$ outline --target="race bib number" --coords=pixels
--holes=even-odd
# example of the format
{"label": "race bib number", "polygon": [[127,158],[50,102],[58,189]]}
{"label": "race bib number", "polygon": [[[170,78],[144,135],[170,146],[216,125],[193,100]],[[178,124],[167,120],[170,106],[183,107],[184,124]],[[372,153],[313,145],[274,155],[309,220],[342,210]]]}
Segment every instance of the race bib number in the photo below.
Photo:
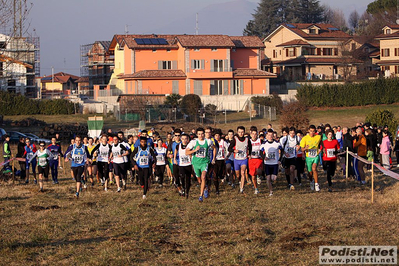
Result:
{"label": "race bib number", "polygon": [[335,149],[327,149],[327,157],[332,158],[336,157],[335,154]]}
{"label": "race bib number", "polygon": [[83,155],[75,155],[74,154],[73,159],[76,164],[82,164],[83,162]]}
{"label": "race bib number", "polygon": [[189,164],[191,161],[189,156],[184,156],[180,158],[182,164]]}
{"label": "race bib number", "polygon": [[294,153],[294,147],[287,147],[287,149],[286,149],[288,154],[293,155]]}
{"label": "race bib number", "polygon": [[220,149],[217,154],[217,158],[224,158],[224,150]]}
{"label": "race bib number", "polygon": [[40,166],[44,166],[47,165],[47,159],[45,158],[39,158],[39,164]]}
{"label": "race bib number", "polygon": [[308,157],[315,158],[317,155],[317,149],[310,149],[308,152]]}
{"label": "race bib number", "polygon": [[149,160],[148,156],[144,156],[146,157],[140,157],[139,162],[140,165],[143,166],[148,166],[149,164]]}
{"label": "race bib number", "polygon": [[109,157],[108,156],[108,153],[106,152],[101,152],[100,155],[100,157],[105,158]]}
{"label": "race bib number", "polygon": [[246,152],[239,150],[237,153],[236,157],[240,159],[242,159],[246,158]]}
{"label": "race bib number", "polygon": [[268,152],[267,154],[267,158],[270,160],[275,160],[276,158],[276,153],[274,152]]}
{"label": "race bib number", "polygon": [[33,153],[28,153],[26,158],[28,162],[29,161],[33,158],[34,153],[33,155]]}
{"label": "race bib number", "polygon": [[260,157],[259,156],[259,151],[252,151],[251,153],[251,157],[256,158]]}
{"label": "race bib number", "polygon": [[58,157],[58,152],[56,151],[52,151],[51,154],[53,159],[59,158]]}
{"label": "race bib number", "polygon": [[196,157],[199,158],[205,158],[206,154],[206,152],[205,148],[203,148],[201,147],[196,153]]}
{"label": "race bib number", "polygon": [[161,162],[160,163],[164,162],[164,157],[165,156],[160,155],[156,156],[157,162]]}
{"label": "race bib number", "polygon": [[115,152],[114,155],[114,157],[117,157],[121,155],[119,152]]}

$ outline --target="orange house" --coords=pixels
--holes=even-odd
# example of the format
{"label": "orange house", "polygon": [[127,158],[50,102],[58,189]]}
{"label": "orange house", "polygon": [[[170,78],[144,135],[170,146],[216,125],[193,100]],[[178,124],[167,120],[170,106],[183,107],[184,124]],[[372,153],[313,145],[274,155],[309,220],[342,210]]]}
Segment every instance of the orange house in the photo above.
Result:
{"label": "orange house", "polygon": [[115,69],[107,89],[114,90],[121,94],[170,94],[174,93],[184,95],[193,93],[199,95],[205,104],[210,103],[216,104],[220,108],[237,110],[242,108],[246,100],[253,95],[269,95],[269,78],[275,78],[275,74],[260,70],[264,46],[259,37],[249,36],[203,35],[115,35],[111,43],[109,52],[115,56]]}

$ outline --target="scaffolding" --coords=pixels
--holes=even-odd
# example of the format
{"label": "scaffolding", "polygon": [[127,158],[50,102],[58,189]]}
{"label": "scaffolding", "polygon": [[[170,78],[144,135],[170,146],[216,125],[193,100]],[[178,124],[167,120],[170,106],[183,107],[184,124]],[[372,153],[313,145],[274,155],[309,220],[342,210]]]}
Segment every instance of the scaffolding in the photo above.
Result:
{"label": "scaffolding", "polygon": [[84,84],[81,84],[81,94],[85,94],[89,96],[89,97],[93,97],[94,93],[94,85],[107,86],[114,68],[114,58],[109,55],[108,50],[111,41],[97,41],[90,44],[80,45],[80,74],[83,81],[85,81]]}

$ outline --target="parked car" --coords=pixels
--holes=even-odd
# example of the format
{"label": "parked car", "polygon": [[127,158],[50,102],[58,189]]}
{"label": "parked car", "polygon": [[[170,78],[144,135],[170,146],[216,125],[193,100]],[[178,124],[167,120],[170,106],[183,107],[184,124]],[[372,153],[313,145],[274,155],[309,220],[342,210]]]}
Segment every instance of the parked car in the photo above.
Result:
{"label": "parked car", "polygon": [[6,135],[6,131],[2,128],[0,128],[0,140],[3,141],[4,141],[4,135]]}
{"label": "parked car", "polygon": [[21,136],[22,137],[27,138],[29,137],[24,134],[20,132],[14,131],[9,131],[8,134],[10,137],[10,142],[13,143],[18,143]]}
{"label": "parked car", "polygon": [[51,144],[51,140],[41,138],[34,134],[30,133],[23,133],[31,139],[31,141],[35,143],[36,144],[37,144],[42,141],[43,141],[47,144]]}

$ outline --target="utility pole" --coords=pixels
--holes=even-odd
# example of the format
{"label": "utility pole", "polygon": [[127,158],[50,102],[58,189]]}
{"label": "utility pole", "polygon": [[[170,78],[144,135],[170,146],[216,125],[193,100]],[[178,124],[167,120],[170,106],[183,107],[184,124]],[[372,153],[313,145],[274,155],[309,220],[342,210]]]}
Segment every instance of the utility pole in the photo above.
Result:
{"label": "utility pole", "polygon": [[54,95],[53,96],[54,90],[54,67],[50,67],[52,68],[52,86],[51,99],[53,99]]}
{"label": "utility pole", "polygon": [[196,13],[196,35],[200,34],[199,33],[199,24],[198,13]]}

